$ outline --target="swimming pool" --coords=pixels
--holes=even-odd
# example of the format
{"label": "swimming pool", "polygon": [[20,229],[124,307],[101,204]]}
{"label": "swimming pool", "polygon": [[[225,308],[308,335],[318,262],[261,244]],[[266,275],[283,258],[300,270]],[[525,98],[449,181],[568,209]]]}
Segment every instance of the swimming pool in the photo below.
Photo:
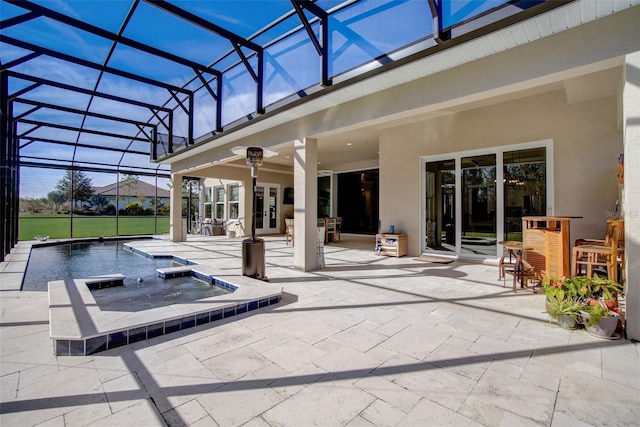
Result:
{"label": "swimming pool", "polygon": [[233,291],[190,275],[168,278],[159,277],[157,270],[172,267],[184,266],[186,262],[179,262],[173,257],[146,257],[132,251],[120,241],[95,241],[93,242],[74,242],[33,248],[30,257],[22,287],[23,291],[47,291],[49,281],[58,280],[68,280],[118,274],[124,276],[113,286],[91,289],[94,298],[99,307],[104,310],[134,312],[226,294]]}
{"label": "swimming pool", "polygon": [[[171,249],[158,249],[156,239],[130,241],[115,245],[111,242],[97,242],[79,251],[78,262],[72,263],[69,255],[87,242],[74,243],[68,248],[51,252],[48,262],[54,264],[46,268],[45,258],[33,257],[28,264],[43,266],[36,282],[48,279],[50,334],[53,341],[53,351],[56,356],[81,356],[108,350],[237,316],[268,307],[281,301],[283,288],[230,271],[221,272],[219,268],[206,262],[195,262],[183,257],[184,252],[177,248],[181,256],[176,256]],[[125,282],[130,283],[129,289],[138,291],[137,295],[125,297],[131,303],[118,310],[98,303],[96,296],[103,292],[108,295],[119,288],[128,292]],[[167,304],[145,305],[147,282],[159,281],[168,286]],[[195,295],[173,284],[174,280],[179,283],[197,283],[197,288],[224,288],[224,293],[212,296]],[[171,300],[177,293],[183,298],[182,303]],[[124,266],[114,262],[112,258],[125,259]],[[91,271],[89,264],[96,264],[100,267]],[[191,253],[197,258],[202,258],[202,253]],[[86,276],[91,273],[92,277],[69,277],[75,275]],[[53,275],[66,277],[52,279]],[[65,275],[67,269],[74,272]],[[33,246],[32,251],[42,248]],[[107,273],[107,269],[118,271]],[[94,252],[91,257],[86,252]]]}
{"label": "swimming pool", "polygon": [[146,282],[157,281],[156,269],[184,265],[171,257],[159,258],[148,258],[135,253],[125,248],[122,241],[110,240],[103,241],[74,242],[33,247],[30,256],[22,287],[22,291],[47,291],[47,282],[53,280],[63,280],[119,273],[124,275],[126,281],[136,282],[139,277]]}

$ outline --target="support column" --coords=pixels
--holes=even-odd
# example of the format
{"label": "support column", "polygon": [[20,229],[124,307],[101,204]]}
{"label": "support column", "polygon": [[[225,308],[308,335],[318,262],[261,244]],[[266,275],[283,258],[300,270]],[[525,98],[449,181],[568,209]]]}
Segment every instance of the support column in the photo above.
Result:
{"label": "support column", "polygon": [[295,241],[294,250],[294,268],[305,271],[317,270],[317,139],[305,138],[294,142],[294,237]]}
{"label": "support column", "polygon": [[183,230],[182,213],[182,175],[176,173],[172,173],[171,177],[170,204],[170,240],[173,242],[180,242],[185,241],[186,230]]}
{"label": "support column", "polygon": [[624,178],[623,207],[625,222],[626,291],[626,327],[628,339],[640,340],[640,255],[640,201],[640,50],[626,56],[625,71],[625,78],[622,101],[623,119],[624,159]]}

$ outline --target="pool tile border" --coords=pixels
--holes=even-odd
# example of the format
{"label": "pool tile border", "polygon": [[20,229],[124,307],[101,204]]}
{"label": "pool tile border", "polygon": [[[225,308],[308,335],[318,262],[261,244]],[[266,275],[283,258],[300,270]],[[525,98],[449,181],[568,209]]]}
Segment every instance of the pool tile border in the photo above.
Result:
{"label": "pool tile border", "polygon": [[[246,303],[223,309],[217,309],[166,321],[128,329],[84,339],[74,340],[53,338],[54,352],[55,356],[84,356],[154,338],[227,318],[258,309],[257,304]],[[280,302],[280,296],[270,299],[270,305]]]}

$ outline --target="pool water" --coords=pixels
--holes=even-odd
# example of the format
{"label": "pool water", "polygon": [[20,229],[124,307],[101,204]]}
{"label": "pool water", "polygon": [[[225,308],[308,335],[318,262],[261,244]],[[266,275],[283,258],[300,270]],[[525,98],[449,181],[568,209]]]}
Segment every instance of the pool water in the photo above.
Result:
{"label": "pool water", "polygon": [[134,312],[159,307],[193,301],[204,298],[226,294],[232,291],[209,283],[195,277],[188,276],[169,279],[163,279],[156,277],[151,281],[124,280],[124,286],[105,288],[93,290],[92,294],[101,310]]}
{"label": "pool water", "polygon": [[166,279],[159,278],[155,269],[173,267],[184,265],[171,258],[148,258],[125,249],[123,242],[113,241],[91,242],[73,243],[34,248],[31,253],[22,287],[22,291],[48,291],[48,281],[74,279],[113,274],[123,274],[123,286],[100,289],[92,291],[92,295],[101,309],[113,311],[138,311],[230,293],[229,290],[191,276]]}

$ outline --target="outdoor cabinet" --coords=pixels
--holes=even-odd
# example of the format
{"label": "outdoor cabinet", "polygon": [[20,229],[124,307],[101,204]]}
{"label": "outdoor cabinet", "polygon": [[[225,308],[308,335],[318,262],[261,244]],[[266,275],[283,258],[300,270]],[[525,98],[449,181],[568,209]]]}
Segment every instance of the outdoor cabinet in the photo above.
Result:
{"label": "outdoor cabinet", "polygon": [[383,255],[399,257],[407,254],[407,234],[393,234],[385,233],[385,234],[376,234],[376,253],[379,255]]}
{"label": "outdoor cabinet", "polygon": [[552,277],[558,278],[571,276],[570,265],[571,254],[570,241],[570,220],[577,217],[561,217],[531,216],[522,218],[523,242],[526,261],[532,265],[541,278]]}

